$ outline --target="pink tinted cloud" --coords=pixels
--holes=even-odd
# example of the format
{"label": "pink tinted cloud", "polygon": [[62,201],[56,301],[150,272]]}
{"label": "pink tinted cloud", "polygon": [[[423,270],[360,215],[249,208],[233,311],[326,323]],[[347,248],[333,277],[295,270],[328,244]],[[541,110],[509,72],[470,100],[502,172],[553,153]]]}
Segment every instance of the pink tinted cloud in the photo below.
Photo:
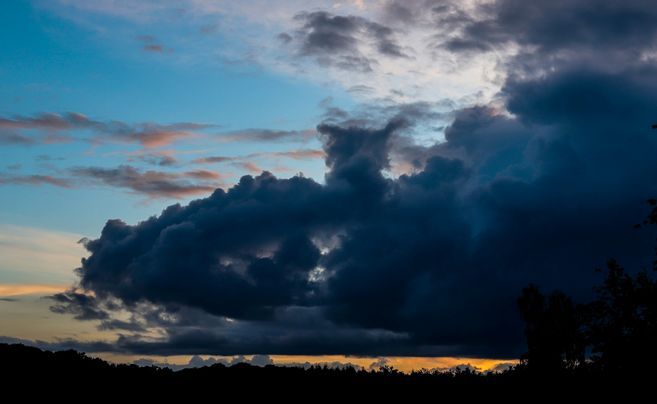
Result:
{"label": "pink tinted cloud", "polygon": [[[115,168],[87,167],[79,167],[71,170],[73,175],[90,180],[97,183],[130,190],[136,193],[144,194],[152,198],[173,198],[178,199],[183,197],[209,193],[213,191],[220,185],[216,180],[220,177],[204,173],[175,173],[151,170],[143,171],[128,165],[122,165]],[[202,179],[204,181],[198,182],[189,181],[189,178],[196,180]],[[205,181],[211,179],[215,182]]]}

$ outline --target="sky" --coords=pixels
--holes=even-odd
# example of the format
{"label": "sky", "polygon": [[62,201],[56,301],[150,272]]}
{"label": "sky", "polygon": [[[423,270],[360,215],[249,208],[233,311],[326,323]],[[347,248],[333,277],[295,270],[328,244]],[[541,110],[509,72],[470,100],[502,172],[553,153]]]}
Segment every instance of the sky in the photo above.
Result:
{"label": "sky", "polygon": [[649,211],[644,200],[657,196],[657,135],[650,125],[657,121],[657,9],[647,0],[554,1],[476,0],[229,1],[225,0],[9,0],[0,17],[0,341],[20,341],[50,349],[74,348],[112,360],[197,365],[210,361],[266,363],[351,363],[365,367],[391,364],[400,369],[447,368],[466,363],[485,371],[510,362],[524,351],[522,325],[514,303],[522,288],[532,282],[547,291],[558,289],[584,301],[601,278],[594,270],[613,256],[635,271],[651,264],[654,235],[633,227]]}

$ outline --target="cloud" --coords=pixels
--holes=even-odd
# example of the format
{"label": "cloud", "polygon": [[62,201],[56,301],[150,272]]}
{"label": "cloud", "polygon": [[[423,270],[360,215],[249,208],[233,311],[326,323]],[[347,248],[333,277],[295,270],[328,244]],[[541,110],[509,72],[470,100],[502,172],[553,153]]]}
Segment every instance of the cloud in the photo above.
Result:
{"label": "cloud", "polygon": [[235,160],[236,159],[235,157],[221,156],[209,156],[211,157],[206,157],[200,158],[193,160],[193,163],[198,164],[209,164],[220,163],[231,162]]}
{"label": "cloud", "polygon": [[[94,182],[120,188],[125,188],[137,193],[143,194],[155,198],[179,198],[212,192],[219,184],[215,181],[221,178],[219,174],[199,170],[182,173],[173,173],[151,170],[143,171],[128,165],[122,165],[115,168],[89,167],[77,167],[70,170],[74,176]],[[189,179],[200,180],[214,180],[211,182],[190,182]]]}
{"label": "cloud", "polygon": [[[183,0],[176,4],[157,2],[141,3],[136,14],[133,6],[123,2],[100,1],[100,5],[91,6],[80,0],[67,0],[38,5],[78,24],[92,25],[98,30],[111,31],[118,23],[133,35],[102,36],[100,40],[116,42],[125,46],[134,46],[134,32],[167,32],[166,40],[176,48],[175,58],[166,58],[166,62],[198,63],[203,65],[220,64],[231,69],[264,69],[296,78],[302,77],[321,85],[329,83],[347,88],[366,85],[374,90],[354,94],[361,100],[376,101],[388,98],[404,102],[419,100],[430,101],[446,97],[487,100],[498,90],[501,83],[497,67],[504,52],[458,58],[452,51],[437,45],[458,33],[474,2],[463,2],[436,0],[367,2],[360,6],[353,2],[328,3],[322,0],[294,1],[279,1],[271,12],[262,13],[270,4],[263,0],[236,3]],[[150,38],[154,44],[163,46],[159,38]],[[218,38],[231,38],[226,43]],[[189,47],[189,40],[196,41]]]}
{"label": "cloud", "polygon": [[94,126],[95,122],[91,121],[85,116],[81,114],[73,112],[69,112],[61,115],[54,113],[43,113],[31,117],[23,116],[19,116],[12,118],[0,118],[0,129],[42,129],[56,131],[84,128]]}
{"label": "cloud", "polygon": [[231,164],[236,167],[252,174],[258,174],[264,171],[261,167],[252,162],[244,161],[236,161]]}
{"label": "cloud", "polygon": [[351,15],[346,16],[336,15],[323,11],[309,12],[303,12],[296,15],[295,20],[302,24],[300,28],[292,33],[282,33],[277,36],[284,44],[297,46],[297,56],[314,58],[321,65],[335,66],[341,69],[365,72],[372,71],[372,67],[377,61],[367,57],[361,52],[360,47],[372,42],[378,55],[395,58],[404,58],[408,57],[395,39],[395,32],[389,27],[369,20],[365,18]]}
{"label": "cloud", "polygon": [[[192,331],[175,323],[145,322],[165,330],[166,339],[154,342],[133,335],[116,341],[121,350],[144,353],[246,353],[454,355],[501,357],[515,356],[522,348],[521,329],[514,302],[519,290],[529,282],[562,289],[578,297],[586,296],[597,281],[592,269],[612,255],[631,265],[649,261],[651,238],[631,227],[643,214],[641,202],[657,192],[657,139],[650,128],[657,91],[650,66],[618,73],[564,70],[545,78],[508,82],[504,89],[510,115],[492,107],[477,107],[461,110],[445,132],[446,141],[424,148],[416,170],[395,179],[383,174],[391,167],[389,158],[410,124],[399,116],[381,128],[323,124],[319,126],[328,168],[324,185],[300,176],[282,180],[268,173],[242,177],[235,186],[182,207],[175,205],[135,226],[116,220],[108,221],[99,238],[86,244],[90,256],[81,264],[79,287],[101,300],[117,301],[128,310],[143,302],[176,312],[175,306],[193,308],[213,318],[230,319]],[[310,313],[322,320],[311,330],[290,318],[290,313]],[[275,339],[283,331],[285,341]]]}
{"label": "cloud", "polygon": [[[64,114],[50,113],[37,114],[33,116],[17,116],[12,118],[0,117],[0,143],[19,145],[32,145],[40,143],[47,143],[67,141],[73,140],[76,133],[81,140],[86,140],[95,144],[108,142],[135,143],[139,144],[146,148],[159,148],[170,144],[182,139],[188,139],[201,136],[202,131],[217,127],[217,125],[209,124],[186,122],[163,124],[148,122],[133,124],[115,120],[109,121],[99,121],[90,119],[81,113],[69,112]],[[85,132],[91,136],[84,136]]]}
{"label": "cloud", "polygon": [[79,293],[75,290],[68,290],[68,291],[57,293],[49,297],[49,298],[55,302],[50,308],[53,312],[61,314],[72,314],[76,320],[104,320],[109,317],[108,313],[101,309],[96,307],[96,301],[94,297],[83,293]]}
{"label": "cloud", "polygon": [[13,175],[4,173],[0,173],[0,185],[50,185],[65,188],[71,188],[74,186],[69,179],[55,177],[48,175],[37,174],[29,175]]}
{"label": "cloud", "polygon": [[137,156],[136,155],[136,159],[143,162],[149,164],[163,167],[167,167],[174,166],[178,164],[178,160],[173,155],[167,154],[141,154]]}
{"label": "cloud", "polygon": [[154,36],[148,35],[140,35],[135,38],[142,44],[142,50],[145,52],[162,54],[166,51],[171,52],[172,50],[163,46]]}
{"label": "cloud", "polygon": [[[263,152],[253,153],[242,156],[213,156],[198,158],[193,160],[192,163],[197,164],[210,164],[221,163],[244,164],[248,164],[249,160],[260,159],[274,159],[285,158],[295,160],[308,160],[321,159],[325,157],[325,153],[321,150],[315,149],[298,149],[296,150],[273,152]],[[258,170],[257,173],[261,172],[263,170]],[[247,167],[247,171],[251,171]]]}
{"label": "cloud", "polygon": [[391,363],[391,362],[388,358],[382,357],[371,363],[368,368],[370,370],[378,371],[385,367],[389,367]]}
{"label": "cloud", "polygon": [[312,130],[281,130],[259,129],[244,129],[220,134],[215,138],[219,141],[224,142],[259,142],[263,141],[272,142],[294,141],[301,142],[307,142],[317,137],[316,131]]}
{"label": "cloud", "polygon": [[[56,177],[42,174],[24,175],[5,173],[0,173],[0,185],[30,185],[34,186],[49,185],[64,188],[71,188],[78,187],[83,184],[98,184],[127,189],[135,193],[145,195],[151,198],[182,198],[195,195],[210,193],[223,184],[224,176],[217,172],[202,169],[179,172],[170,172],[151,170],[142,170],[130,165],[121,165],[115,168],[95,167],[75,167],[68,169],[69,177]],[[157,163],[161,166],[168,166],[176,162],[175,158],[169,156],[147,154],[149,155],[138,155],[137,159]],[[260,172],[263,171],[252,163],[244,162],[235,162],[241,167]]]}
{"label": "cloud", "polygon": [[[70,299],[70,306],[90,304],[114,319],[119,311],[132,313],[134,322],[115,325],[158,331],[159,339],[140,331],[119,336],[112,349],[141,354],[317,354],[516,357],[523,349],[521,323],[516,311],[516,295],[530,282],[548,289],[560,288],[577,299],[586,299],[599,281],[593,269],[612,256],[634,269],[650,265],[655,233],[631,228],[648,212],[642,201],[657,195],[657,137],[652,129],[657,101],[657,71],[650,59],[639,57],[653,46],[649,32],[635,33],[623,15],[642,2],[604,2],[594,10],[581,1],[562,5],[580,19],[590,11],[593,17],[568,39],[560,35],[558,14],[547,1],[527,4],[498,1],[470,9],[430,2],[409,2],[403,19],[428,27],[435,21],[447,21],[454,38],[477,41],[485,54],[490,47],[520,47],[499,66],[507,70],[496,102],[455,109],[441,141],[428,145],[409,138],[419,123],[441,118],[421,104],[376,108],[361,119],[333,108],[317,129],[324,149],[327,172],[323,183],[305,177],[278,178],[270,173],[243,176],[237,184],[184,206],[172,205],[158,215],[131,226],[118,219],[107,221],[100,237],[85,244],[90,255],[82,263],[75,289],[95,297],[93,303]],[[377,43],[365,22],[326,14],[302,16],[301,38],[311,56],[330,49],[335,55],[359,56],[349,38],[356,33]],[[159,194],[159,183],[185,180],[162,173],[144,173],[122,168],[84,173],[109,184]],[[594,44],[607,35],[600,30],[610,9],[619,16],[618,38],[611,40],[609,64]],[[223,135],[223,139],[288,140],[292,132],[250,131]],[[527,21],[506,20],[513,4],[528,13]],[[413,169],[394,177],[395,159],[406,163]],[[433,6],[425,16],[411,11],[415,4]],[[474,40],[477,29],[484,29],[488,37]],[[442,39],[452,53],[464,50]],[[72,307],[70,313],[85,313]]]}
{"label": "cloud", "polygon": [[0,297],[4,298],[28,295],[48,295],[60,292],[66,289],[66,285],[42,284],[12,284],[2,283],[0,286]]}
{"label": "cloud", "polygon": [[214,171],[204,170],[191,170],[193,171],[188,171],[182,174],[184,176],[201,180],[219,180],[222,178],[221,174]]}
{"label": "cloud", "polygon": [[512,363],[499,363],[490,369],[489,372],[497,373],[501,373],[509,370],[518,364]]}
{"label": "cloud", "polygon": [[0,143],[15,145],[25,145],[29,146],[38,143],[48,143],[64,142],[72,140],[69,136],[61,135],[60,132],[65,131],[89,129],[94,126],[95,122],[91,121],[83,115],[75,112],[70,112],[65,114],[45,113],[39,114],[32,116],[16,116],[12,118],[0,117]]}
{"label": "cloud", "polygon": [[10,132],[6,131],[6,129],[0,129],[0,144],[19,145],[31,145],[35,143],[34,139],[28,136],[23,135],[18,133]]}
{"label": "cloud", "polygon": [[219,358],[209,357],[205,359],[198,355],[193,355],[186,364],[173,364],[166,362],[160,362],[147,358],[143,358],[133,361],[133,364],[140,366],[155,366],[165,368],[169,368],[175,371],[190,368],[196,368],[215,365],[219,364],[225,366],[231,366],[242,363],[263,367],[265,366],[274,364],[274,361],[267,355],[254,355],[250,358],[240,355],[230,358]]}
{"label": "cloud", "polygon": [[156,148],[166,146],[179,140],[193,138],[199,136],[198,131],[199,131],[217,126],[214,125],[184,122],[164,125],[155,123],[143,123],[134,125],[130,125],[122,122],[114,121],[100,125],[99,131],[108,134],[95,139],[97,141],[108,141],[119,142],[138,143],[147,148]]}
{"label": "cloud", "polygon": [[477,12],[462,20],[462,33],[445,44],[452,50],[486,50],[514,43],[524,46],[537,47],[536,51],[540,53],[563,51],[571,51],[598,52],[610,54],[620,50],[626,53],[639,45],[643,47],[654,43],[657,36],[657,28],[654,23],[657,18],[657,11],[649,0],[631,0],[627,1],[607,0],[594,3],[583,0],[567,0],[526,2],[519,0],[499,0],[479,5]]}

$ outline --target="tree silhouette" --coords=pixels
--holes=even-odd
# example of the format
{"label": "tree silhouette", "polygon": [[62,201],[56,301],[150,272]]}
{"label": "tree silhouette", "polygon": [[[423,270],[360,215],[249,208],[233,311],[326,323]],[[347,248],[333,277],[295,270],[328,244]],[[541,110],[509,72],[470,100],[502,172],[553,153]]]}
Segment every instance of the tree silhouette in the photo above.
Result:
{"label": "tree silhouette", "polygon": [[[555,374],[568,370],[587,368],[601,372],[606,375],[629,375],[645,374],[647,370],[657,359],[657,280],[655,276],[657,269],[657,260],[653,261],[652,271],[642,270],[632,276],[614,259],[608,261],[605,271],[606,275],[601,285],[595,288],[596,298],[587,304],[575,306],[570,298],[557,290],[546,298],[535,285],[526,286],[517,302],[524,322],[528,351],[522,358],[523,363],[532,373]],[[647,201],[652,208],[646,219],[635,227],[640,228],[646,225],[657,225],[657,199],[651,199]],[[585,353],[588,349],[591,355],[585,362]]]}
{"label": "tree silhouette", "polygon": [[640,372],[653,365],[657,357],[657,282],[651,274],[644,270],[632,277],[614,260],[610,260],[607,265],[607,275],[602,285],[596,289],[597,299],[586,306],[587,318],[585,329],[586,338],[591,347],[596,363],[606,372],[617,374],[622,373],[626,374]]}
{"label": "tree silhouette", "polygon": [[564,369],[573,368],[584,360],[584,347],[577,310],[571,299],[562,292],[554,292],[546,298],[535,285],[530,285],[524,289],[518,301],[518,306],[525,324],[525,334],[529,351],[521,358],[531,371],[543,373],[557,373]]}

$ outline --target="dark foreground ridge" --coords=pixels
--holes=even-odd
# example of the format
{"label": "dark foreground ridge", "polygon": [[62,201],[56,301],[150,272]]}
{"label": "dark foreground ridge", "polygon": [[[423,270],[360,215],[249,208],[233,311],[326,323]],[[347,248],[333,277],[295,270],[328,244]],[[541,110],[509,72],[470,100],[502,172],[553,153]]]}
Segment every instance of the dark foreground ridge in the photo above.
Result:
{"label": "dark foreground ridge", "polygon": [[416,371],[406,374],[387,367],[376,370],[358,370],[351,367],[331,368],[316,366],[308,368],[269,365],[262,367],[241,363],[229,367],[219,364],[198,368],[188,368],[176,371],[166,368],[128,364],[113,364],[73,350],[53,352],[18,344],[0,344],[0,364],[5,386],[51,397],[102,393],[104,397],[115,396],[147,396],[151,398],[191,397],[213,395],[287,398],[291,401],[316,397],[388,397],[395,395],[423,397],[427,394],[442,398],[477,398],[501,395],[562,395],[588,397],[614,393],[632,394],[647,385],[652,376],[636,377],[611,376],[588,368],[582,368],[556,374],[542,374],[534,372],[525,363],[500,373],[479,373],[468,369],[456,371]]}

